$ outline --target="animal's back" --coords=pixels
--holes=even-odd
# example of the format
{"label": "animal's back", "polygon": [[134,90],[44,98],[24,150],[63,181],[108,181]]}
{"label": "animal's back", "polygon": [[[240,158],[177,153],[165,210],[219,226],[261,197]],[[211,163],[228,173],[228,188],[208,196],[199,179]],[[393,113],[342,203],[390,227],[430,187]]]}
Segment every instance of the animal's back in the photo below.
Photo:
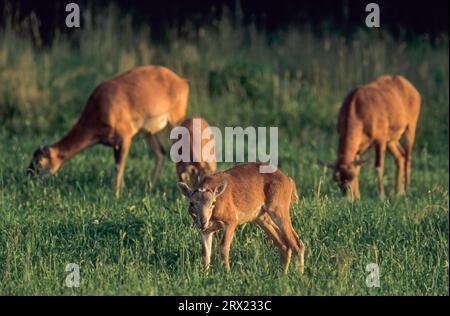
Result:
{"label": "animal's back", "polygon": [[[103,97],[110,101],[110,97],[115,97],[118,101],[127,102],[129,107],[132,108],[137,112],[145,112],[152,115],[158,115],[173,107],[180,97],[188,93],[189,88],[186,81],[167,68],[159,66],[141,66],[133,69],[113,79],[101,83],[94,91],[92,96]],[[109,105],[114,107],[114,104]]]}
{"label": "animal's back", "polygon": [[384,75],[367,84],[355,89],[346,99],[341,109],[338,127],[340,131],[344,130],[350,123],[352,129],[356,126],[363,126],[364,131],[369,137],[374,138],[380,137],[395,138],[406,129],[411,122],[417,120],[418,112],[420,105],[420,97],[418,92],[408,80],[401,76],[392,76]]}
{"label": "animal's back", "polygon": [[255,209],[271,202],[271,200],[281,195],[285,195],[285,202],[290,202],[291,196],[292,180],[279,169],[272,173],[260,173],[260,166],[265,165],[261,163],[248,163],[236,166],[226,171],[216,174],[232,184],[230,192],[234,204],[237,208],[245,211]]}
{"label": "animal's back", "polygon": [[130,127],[136,132],[142,129],[151,132],[156,132],[162,129],[167,123],[176,124],[185,116],[187,109],[187,100],[189,92],[189,87],[186,81],[167,68],[159,66],[144,66],[135,68],[113,79],[99,84],[92,94],[89,100],[85,111],[90,113],[94,112],[98,113],[101,121],[105,121],[105,124],[114,126],[121,123],[130,122]]}

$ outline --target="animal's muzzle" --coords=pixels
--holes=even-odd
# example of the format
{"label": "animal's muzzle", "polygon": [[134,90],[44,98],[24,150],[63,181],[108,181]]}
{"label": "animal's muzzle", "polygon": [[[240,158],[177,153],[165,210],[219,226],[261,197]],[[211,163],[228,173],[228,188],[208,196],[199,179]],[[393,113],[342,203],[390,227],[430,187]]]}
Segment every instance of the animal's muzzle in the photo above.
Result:
{"label": "animal's muzzle", "polygon": [[198,221],[197,221],[199,229],[202,231],[204,231],[208,228],[209,224],[209,221],[205,218],[198,218]]}

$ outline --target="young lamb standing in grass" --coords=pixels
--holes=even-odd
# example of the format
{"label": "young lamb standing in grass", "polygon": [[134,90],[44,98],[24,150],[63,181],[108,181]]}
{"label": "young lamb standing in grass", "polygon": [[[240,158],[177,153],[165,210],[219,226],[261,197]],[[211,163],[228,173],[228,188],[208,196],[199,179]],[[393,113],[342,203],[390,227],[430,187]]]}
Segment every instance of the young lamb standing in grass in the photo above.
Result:
{"label": "young lamb standing in grass", "polygon": [[293,228],[289,212],[291,201],[298,204],[298,197],[294,181],[279,170],[272,173],[260,173],[260,163],[241,164],[227,171],[205,176],[197,186],[191,189],[185,183],[179,182],[179,190],[190,200],[189,211],[202,237],[204,266],[207,270],[210,264],[213,234],[218,231],[223,230],[223,237],[220,244],[220,254],[225,263],[228,272],[230,268],[229,261],[229,250],[237,225],[255,221],[271,238],[282,254],[283,270],[287,273],[293,249],[298,256],[298,270],[303,273],[304,267],[304,245]]}
{"label": "young lamb standing in grass", "polygon": [[[360,160],[359,156],[372,146],[375,146],[377,175],[377,187],[380,198],[384,197],[383,175],[385,152],[388,148],[396,160],[397,169],[396,176],[396,189],[399,194],[403,194],[405,185],[409,190],[410,182],[410,173],[413,147],[417,122],[419,116],[421,99],[418,91],[408,80],[401,76],[390,76],[384,75],[370,83],[357,88],[348,95],[340,111],[338,125],[339,139],[338,158],[336,163],[329,164],[334,168],[334,179],[343,191],[351,200],[360,198],[358,178],[360,171],[360,167],[365,161]],[[403,145],[398,141],[404,136]]]}

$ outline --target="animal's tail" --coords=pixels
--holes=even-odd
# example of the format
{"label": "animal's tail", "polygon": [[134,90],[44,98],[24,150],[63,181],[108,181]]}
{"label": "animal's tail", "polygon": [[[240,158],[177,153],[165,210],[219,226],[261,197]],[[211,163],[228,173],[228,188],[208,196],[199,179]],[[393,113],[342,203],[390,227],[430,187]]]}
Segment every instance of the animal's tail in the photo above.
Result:
{"label": "animal's tail", "polygon": [[291,202],[295,203],[293,204],[298,204],[299,202],[299,198],[297,192],[296,185],[293,179],[291,177],[290,180],[292,185]]}

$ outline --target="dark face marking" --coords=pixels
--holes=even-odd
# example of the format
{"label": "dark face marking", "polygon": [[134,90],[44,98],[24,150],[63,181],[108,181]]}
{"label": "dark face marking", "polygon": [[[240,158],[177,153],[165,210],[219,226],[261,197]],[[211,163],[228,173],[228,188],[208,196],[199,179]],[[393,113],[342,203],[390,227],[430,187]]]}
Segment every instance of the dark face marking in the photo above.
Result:
{"label": "dark face marking", "polygon": [[212,214],[213,210],[215,206],[215,196],[213,190],[200,188],[193,192],[190,198],[190,202],[189,211],[193,219],[196,223],[199,229],[204,230],[208,227]]}
{"label": "dark face marking", "polygon": [[351,165],[340,165],[335,168],[333,176],[333,180],[336,181],[343,193],[346,194],[353,181],[354,183],[355,177],[356,179],[356,174],[354,169],[355,167]]}
{"label": "dark face marking", "polygon": [[27,174],[30,176],[39,175],[44,175],[48,173],[49,173],[52,168],[52,162],[49,149],[46,145],[46,147],[41,147],[39,148],[34,152],[32,160],[27,170]]}

